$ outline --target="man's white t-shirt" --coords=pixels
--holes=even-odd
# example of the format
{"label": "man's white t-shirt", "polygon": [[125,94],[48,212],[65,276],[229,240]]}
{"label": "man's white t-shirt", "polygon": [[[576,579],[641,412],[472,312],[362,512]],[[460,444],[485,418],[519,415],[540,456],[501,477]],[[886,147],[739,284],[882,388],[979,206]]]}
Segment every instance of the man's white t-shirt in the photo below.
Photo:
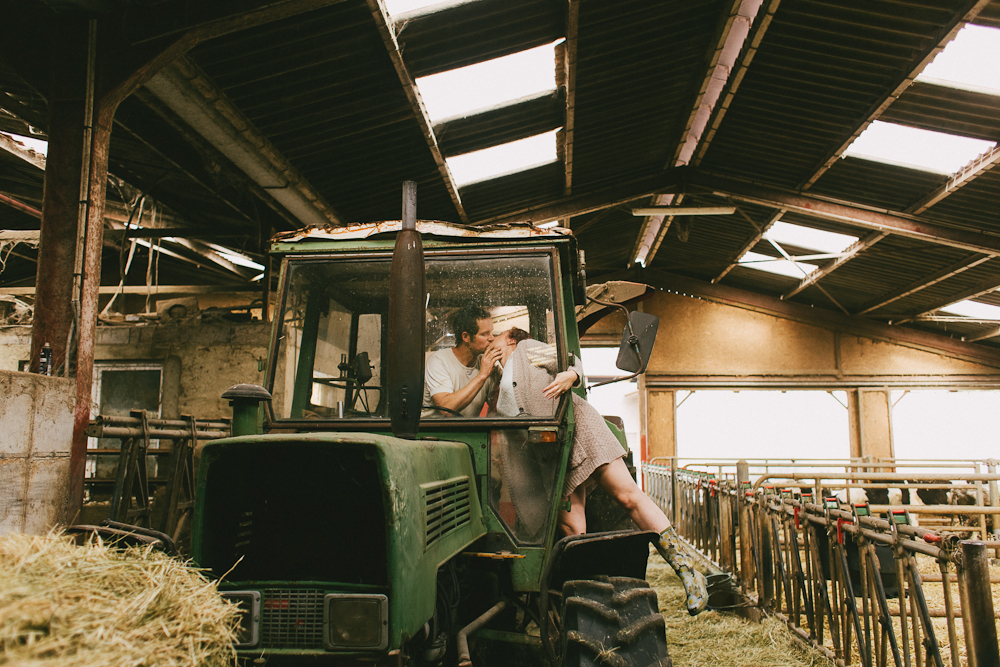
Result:
{"label": "man's white t-shirt", "polygon": [[[425,363],[425,383],[423,405],[434,405],[432,396],[439,393],[452,393],[463,389],[479,372],[479,365],[482,355],[475,357],[472,366],[468,367],[461,364],[455,355],[452,347],[436,351],[429,356]],[[487,398],[487,390],[490,385],[488,380],[466,408],[461,411],[462,415],[468,417],[478,417]],[[451,413],[425,409],[422,413],[423,417],[434,416],[455,417]]]}

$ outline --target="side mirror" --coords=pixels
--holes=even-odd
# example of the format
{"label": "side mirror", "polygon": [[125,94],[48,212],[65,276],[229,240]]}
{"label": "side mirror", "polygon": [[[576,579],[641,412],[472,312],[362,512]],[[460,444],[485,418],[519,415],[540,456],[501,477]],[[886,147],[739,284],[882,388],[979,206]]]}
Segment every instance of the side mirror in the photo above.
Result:
{"label": "side mirror", "polygon": [[624,330],[616,362],[616,366],[620,369],[637,375],[645,372],[650,359],[658,328],[658,316],[632,310],[629,314],[629,321]]}

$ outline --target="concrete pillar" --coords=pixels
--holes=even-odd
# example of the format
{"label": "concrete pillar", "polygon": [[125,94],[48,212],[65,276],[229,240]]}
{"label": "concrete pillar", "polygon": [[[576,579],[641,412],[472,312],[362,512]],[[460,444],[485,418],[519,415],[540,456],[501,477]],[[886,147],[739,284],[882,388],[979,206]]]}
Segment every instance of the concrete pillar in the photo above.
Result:
{"label": "concrete pillar", "polygon": [[891,401],[889,389],[859,389],[848,391],[849,422],[851,458],[871,457],[881,459],[893,458],[894,452],[891,423]]}
{"label": "concrete pillar", "polygon": [[646,404],[644,412],[645,416],[645,426],[646,452],[649,459],[660,457],[671,457],[677,455],[676,440],[675,401],[675,392],[671,390],[653,389],[647,389],[645,393]]}

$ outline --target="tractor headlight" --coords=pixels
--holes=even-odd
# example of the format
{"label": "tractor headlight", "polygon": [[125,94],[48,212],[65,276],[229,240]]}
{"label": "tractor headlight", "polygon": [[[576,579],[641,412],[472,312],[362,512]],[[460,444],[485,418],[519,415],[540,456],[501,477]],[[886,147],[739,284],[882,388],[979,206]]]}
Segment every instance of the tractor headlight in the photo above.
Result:
{"label": "tractor headlight", "polygon": [[257,645],[259,641],[260,617],[260,604],[261,594],[257,591],[230,591],[221,593],[223,598],[235,603],[240,609],[240,623],[234,644],[235,648],[249,648]]}
{"label": "tractor headlight", "polygon": [[328,649],[365,649],[378,650],[385,649],[388,644],[388,598],[384,595],[327,594],[324,599],[324,643]]}

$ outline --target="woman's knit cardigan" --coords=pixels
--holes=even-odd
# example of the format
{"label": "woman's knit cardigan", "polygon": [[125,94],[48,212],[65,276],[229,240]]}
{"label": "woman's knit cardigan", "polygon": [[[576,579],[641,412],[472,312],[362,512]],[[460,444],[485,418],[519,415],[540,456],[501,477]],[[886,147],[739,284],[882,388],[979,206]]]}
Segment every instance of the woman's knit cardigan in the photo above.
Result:
{"label": "woman's knit cardigan", "polygon": [[[583,483],[588,492],[596,486],[596,480],[589,479],[592,473],[599,467],[623,456],[626,452],[608,427],[603,417],[585,400],[571,391],[575,416],[575,432],[570,463],[567,472],[563,492],[566,496]],[[513,395],[520,412],[536,416],[554,415],[559,399],[547,399],[542,390],[552,382],[557,371],[557,355],[554,347],[533,339],[528,339],[520,342],[507,361],[508,366],[512,364]],[[578,362],[572,368],[582,380],[583,374]]]}

